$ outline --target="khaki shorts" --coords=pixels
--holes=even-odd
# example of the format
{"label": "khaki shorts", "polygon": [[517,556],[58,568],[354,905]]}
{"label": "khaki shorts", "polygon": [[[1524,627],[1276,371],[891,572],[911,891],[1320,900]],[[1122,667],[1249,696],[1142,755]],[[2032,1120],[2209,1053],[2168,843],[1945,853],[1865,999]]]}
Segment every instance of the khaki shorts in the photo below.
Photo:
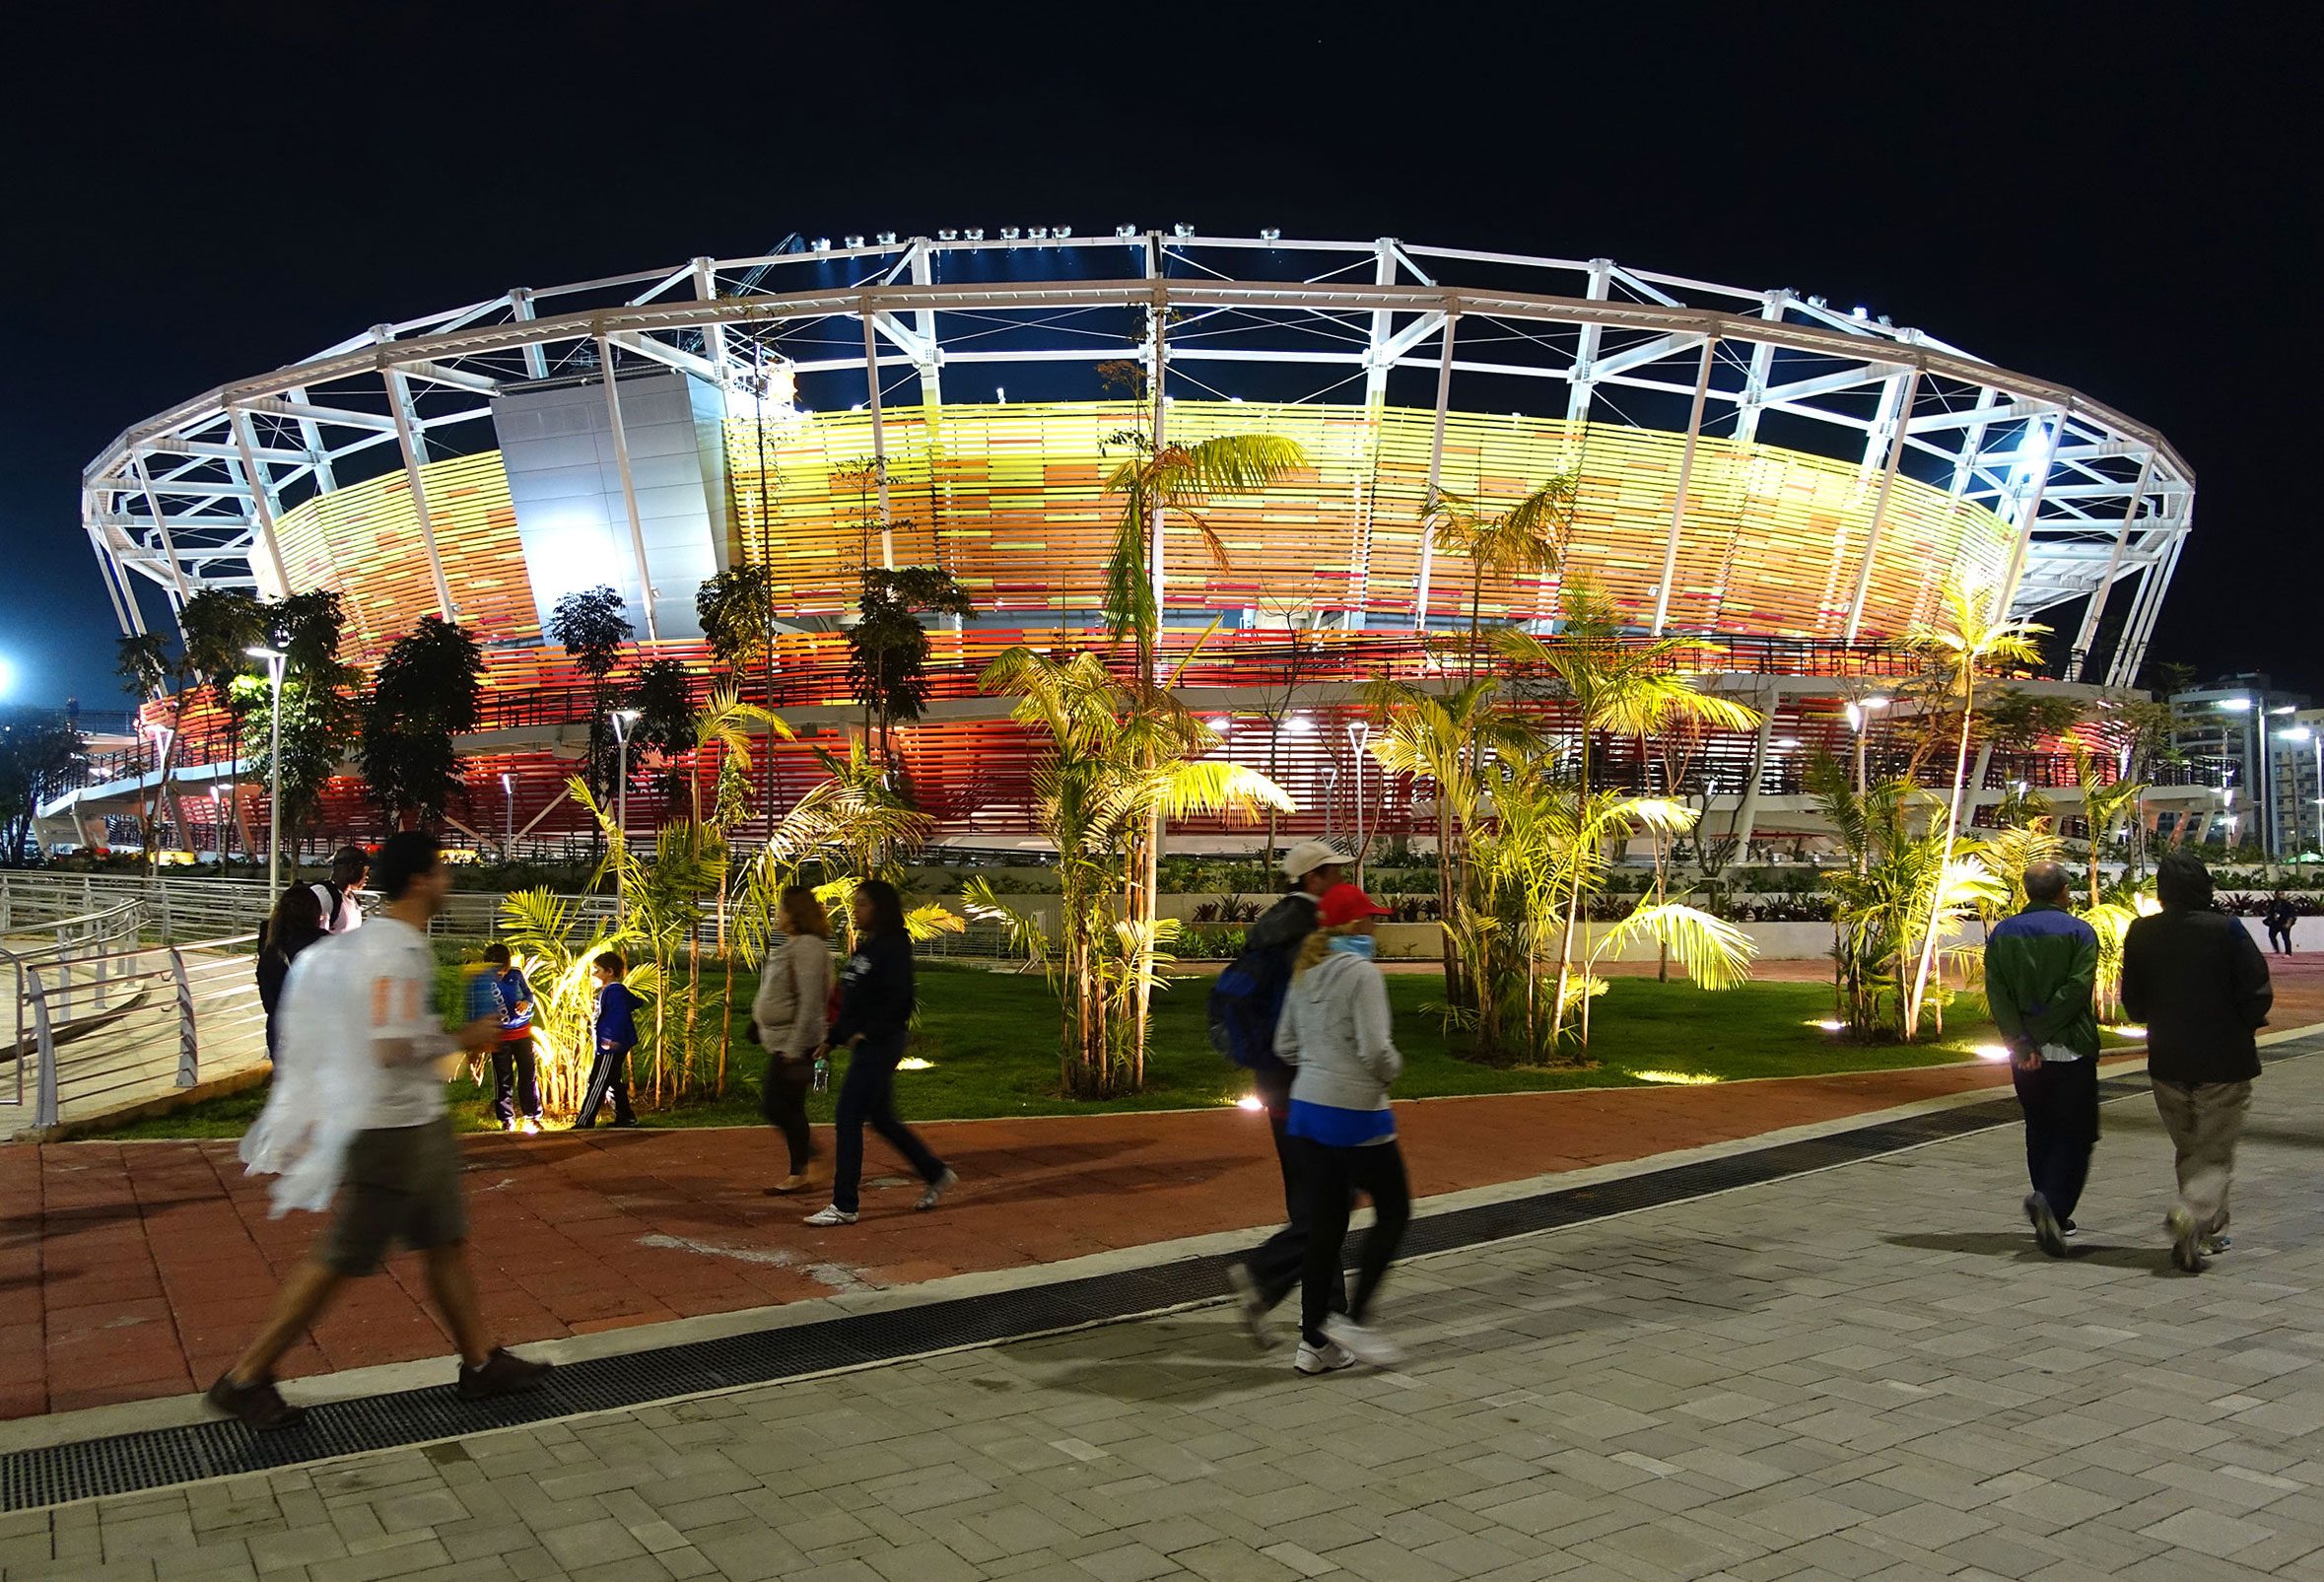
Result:
{"label": "khaki shorts", "polygon": [[447,1118],[420,1125],[359,1132],[349,1143],[338,1214],[313,1251],[315,1261],[343,1275],[359,1276],[376,1272],[394,1242],[420,1251],[461,1242],[468,1233],[461,1180],[462,1160]]}

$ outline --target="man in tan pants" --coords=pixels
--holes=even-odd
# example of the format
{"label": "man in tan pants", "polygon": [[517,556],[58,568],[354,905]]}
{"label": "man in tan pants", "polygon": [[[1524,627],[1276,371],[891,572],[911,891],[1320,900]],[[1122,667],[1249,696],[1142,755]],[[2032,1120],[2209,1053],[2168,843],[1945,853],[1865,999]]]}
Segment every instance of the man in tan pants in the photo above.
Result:
{"label": "man in tan pants", "polygon": [[2148,1026],[2149,1069],[2158,1113],[2175,1145],[2178,1199],[2166,1218],[2175,1266],[2191,1274],[2204,1271],[2207,1256],[2225,1251],[2234,1152],[2259,1068],[2254,1032],[2266,1022],[2273,997],[2266,959],[2239,921],[2212,910],[2212,879],[2200,859],[2171,852],[2158,864],[2157,892],[2162,911],[2132,922],[2125,938],[2122,995],[2125,1009]]}

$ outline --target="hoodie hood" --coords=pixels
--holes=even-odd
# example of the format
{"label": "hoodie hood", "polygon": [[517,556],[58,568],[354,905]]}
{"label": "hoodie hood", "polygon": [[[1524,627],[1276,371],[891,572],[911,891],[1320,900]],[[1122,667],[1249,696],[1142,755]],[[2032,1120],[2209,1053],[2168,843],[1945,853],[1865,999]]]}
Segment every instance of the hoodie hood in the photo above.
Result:
{"label": "hoodie hood", "polygon": [[2157,898],[2164,907],[2182,910],[2210,910],[2213,904],[2214,884],[2208,867],[2200,859],[2189,854],[2173,852],[2162,855],[2157,865]]}

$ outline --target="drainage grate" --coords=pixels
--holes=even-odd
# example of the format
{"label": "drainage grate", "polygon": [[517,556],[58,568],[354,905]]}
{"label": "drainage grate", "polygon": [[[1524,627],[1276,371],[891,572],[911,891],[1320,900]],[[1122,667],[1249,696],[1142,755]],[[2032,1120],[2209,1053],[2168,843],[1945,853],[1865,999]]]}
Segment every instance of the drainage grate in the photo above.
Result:
{"label": "drainage grate", "polygon": [[[299,1428],[260,1436],[225,1420],[147,1431],[0,1455],[0,1509],[14,1511],[454,1438],[580,1414],[592,1413],[1093,1324],[1126,1320],[1220,1296],[1229,1255],[1212,1255],[1154,1267],[564,1364],[540,1393],[483,1404],[462,1404],[444,1386],[315,1406]],[[2019,1115],[2013,1099],[1999,1099],[1599,1183],[1416,1218],[1404,1244],[1407,1257],[1453,1251],[1763,1183],[2014,1124]],[[2102,1100],[2148,1092],[2144,1076],[2102,1079]],[[2270,1053],[2271,1061],[2305,1052],[2304,1042]]]}

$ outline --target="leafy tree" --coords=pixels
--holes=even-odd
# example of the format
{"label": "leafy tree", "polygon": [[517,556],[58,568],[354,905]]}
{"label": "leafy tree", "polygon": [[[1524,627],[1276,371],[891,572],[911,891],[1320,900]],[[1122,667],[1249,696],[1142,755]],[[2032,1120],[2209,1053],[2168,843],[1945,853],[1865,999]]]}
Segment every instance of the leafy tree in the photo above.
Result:
{"label": "leafy tree", "polygon": [[[339,593],[316,589],[265,605],[270,645],[286,653],[281,705],[281,824],[295,851],[299,834],[312,823],[329,781],[338,773],[360,731],[362,712],[353,695],[360,673],[338,656],[346,620]],[[252,713],[269,709],[272,703],[267,677],[245,674],[231,683]],[[262,746],[253,758],[252,775],[272,781],[274,771],[269,750]]]}
{"label": "leafy tree", "polygon": [[[121,638],[117,645],[116,673],[133,695],[148,703],[170,700],[173,729],[181,721],[184,706],[182,656],[171,652],[162,633],[147,632]],[[152,794],[139,805],[141,836],[150,871],[158,845],[157,828],[168,780],[168,763],[161,763]]]}
{"label": "leafy tree", "polygon": [[1485,656],[1481,639],[1481,584],[1488,573],[1501,576],[1553,573],[1559,565],[1564,538],[1570,526],[1579,473],[1570,472],[1554,476],[1504,511],[1495,513],[1473,500],[1441,490],[1423,521],[1439,552],[1463,556],[1470,562],[1470,671],[1473,678]]}
{"label": "leafy tree", "polygon": [[73,788],[86,766],[86,743],[78,730],[63,721],[28,717],[0,722],[0,860],[18,866],[29,860],[33,825],[39,805]]}
{"label": "leafy tree", "polygon": [[866,566],[861,575],[857,621],[846,632],[851,654],[849,677],[854,694],[864,710],[866,732],[876,729],[879,757],[891,761],[890,729],[894,722],[919,721],[928,693],[926,663],[929,648],[922,614],[974,615],[974,605],[950,574],[933,567],[912,567],[890,570]]}
{"label": "leafy tree", "polygon": [[698,741],[697,715],[692,696],[692,673],[681,660],[657,657],[641,667],[630,685],[627,706],[639,714],[629,730],[633,753],[646,752],[661,760],[650,771],[650,783],[668,803],[676,803],[687,787],[677,760],[695,752]]}
{"label": "leafy tree", "polygon": [[1289,807],[1289,797],[1257,771],[1204,757],[1217,738],[1169,696],[1119,684],[1092,653],[1058,660],[1021,646],[999,656],[984,673],[986,691],[1019,695],[1012,718],[1044,733],[1049,751],[1034,777],[1039,824],[1059,854],[1059,928],[1053,942],[1036,921],[1010,908],[980,881],[967,892],[972,915],[1002,921],[1043,961],[1059,1003],[1061,1079],[1066,1093],[1090,1098],[1139,1090],[1143,1083],[1145,1005],[1180,927],[1177,920],[1139,916],[1133,908],[1140,837],[1159,816],[1225,811],[1248,817],[1269,802]]}
{"label": "leafy tree", "polygon": [[[696,594],[697,614],[713,653],[739,683],[748,665],[760,667],[764,707],[773,708],[777,638],[783,627],[779,596],[771,568],[762,562],[743,562],[703,582]],[[771,839],[774,830],[773,754],[768,754],[762,791],[767,833]]]}
{"label": "leafy tree", "polygon": [[607,718],[619,695],[612,678],[624,646],[635,637],[622,595],[610,585],[600,585],[561,596],[552,610],[547,636],[561,645],[590,684],[587,772],[583,780],[595,796],[608,795],[617,773]]}
{"label": "leafy tree", "polygon": [[[185,602],[179,614],[186,669],[192,677],[206,683],[226,722],[234,807],[240,812],[239,786],[243,740],[254,705],[237,682],[254,667],[247,650],[270,640],[267,608],[249,591],[238,588],[203,589]],[[222,862],[228,846],[222,832],[220,843]]]}
{"label": "leafy tree", "polygon": [[376,670],[370,697],[363,707],[357,759],[384,822],[395,829],[440,822],[461,781],[454,737],[478,726],[484,663],[480,645],[468,630],[428,614],[414,630],[392,642]]}

